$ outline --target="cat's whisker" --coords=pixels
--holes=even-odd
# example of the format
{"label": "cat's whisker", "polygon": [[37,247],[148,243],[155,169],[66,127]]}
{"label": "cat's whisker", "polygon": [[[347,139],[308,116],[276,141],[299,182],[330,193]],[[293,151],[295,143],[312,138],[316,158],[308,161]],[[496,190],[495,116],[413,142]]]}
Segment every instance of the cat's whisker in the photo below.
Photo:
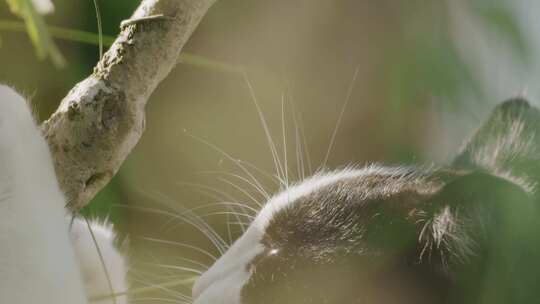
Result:
{"label": "cat's whisker", "polygon": [[293,118],[295,137],[295,151],[297,170],[297,174],[299,178],[299,180],[303,180],[305,177],[305,166],[303,156],[302,145],[300,137],[299,129],[297,119],[296,121],[296,116],[293,111]]}
{"label": "cat's whisker", "polygon": [[[227,229],[229,230],[230,236],[230,245],[232,245],[233,241],[232,237],[232,233],[230,233],[230,225],[233,223],[238,223],[242,231],[242,234],[246,232],[247,228],[254,219],[256,217],[245,213],[240,213],[233,210],[235,209],[231,209],[231,211],[213,212],[205,214],[200,215],[201,218],[217,215],[225,215],[227,218]],[[231,222],[229,217],[232,215],[236,218],[236,222]],[[240,217],[244,217],[250,219],[248,220],[250,221],[246,222],[241,221]]]}
{"label": "cat's whisker", "polygon": [[[234,242],[233,239],[231,227],[230,221],[231,223],[231,215],[227,214],[226,217],[226,226],[228,241],[229,246],[232,246],[233,242]],[[242,233],[246,231],[245,230],[243,226],[242,229]]]}
{"label": "cat's whisker", "polygon": [[[154,273],[156,272],[147,272],[140,270],[136,270],[132,268],[130,272],[131,281],[143,285],[142,287],[134,288],[130,288],[126,290],[114,293],[103,295],[94,296],[89,299],[90,303],[112,299],[125,296],[130,296],[130,303],[137,298],[133,297],[140,294],[158,291],[170,295],[173,300],[174,298],[176,303],[189,303],[192,301],[191,297],[186,295],[179,291],[176,291],[170,288],[183,286],[188,289],[189,289],[198,276],[190,275],[189,277],[180,279],[178,274],[174,274],[174,276],[159,276]],[[146,277],[152,277],[153,280],[166,278],[167,280],[161,283],[151,283]]]}
{"label": "cat's whisker", "polygon": [[[196,192],[200,193],[209,197],[218,202],[212,203],[189,209],[191,211],[195,211],[199,209],[203,209],[217,206],[222,205],[227,209],[232,208],[226,204],[220,197],[211,193],[206,192],[203,190],[196,190]],[[175,224],[176,218],[171,218],[162,224],[162,228],[166,231],[169,231],[175,228]],[[186,212],[181,212],[184,213]]]}
{"label": "cat's whisker", "polygon": [[[297,136],[296,143],[298,145],[299,155],[299,163],[297,159],[297,165],[300,164],[300,168],[301,174],[299,174],[302,180],[308,175],[313,173],[311,161],[311,157],[308,146],[306,137],[304,131],[304,126],[302,116],[300,112],[297,114],[291,88],[287,89],[289,103],[291,106],[292,117],[295,129],[295,136]],[[307,174],[305,173],[307,168]]]}
{"label": "cat's whisker", "polygon": [[207,217],[215,215],[235,215],[245,217],[251,220],[252,220],[256,217],[250,215],[239,213],[223,211],[221,212],[213,212],[201,215],[201,217]]}
{"label": "cat's whisker", "polygon": [[245,222],[240,221],[236,222],[230,222],[231,225],[235,225],[244,226],[249,225],[249,222]]}
{"label": "cat's whisker", "polygon": [[[187,214],[186,216],[180,216],[176,219],[180,219],[179,223],[175,225],[171,223],[169,230],[173,230],[178,225],[182,222],[186,222],[199,230],[205,234],[210,241],[218,250],[221,255],[227,250],[230,245],[212,228],[204,222],[203,218],[196,214],[196,222],[191,221]],[[208,232],[209,233],[204,233],[203,230]],[[208,227],[211,231],[206,229]]]}
{"label": "cat's whisker", "polygon": [[[107,266],[104,259],[103,254],[97,240],[91,225],[87,217],[83,217],[84,220],[87,228],[91,236],[92,240],[93,243],[96,250],[96,254],[98,255],[103,272],[108,285],[109,290],[111,294],[111,295],[115,293],[112,282],[108,267]],[[116,297],[114,295],[111,299],[112,303],[115,304],[117,303]]]}
{"label": "cat's whisker", "polygon": [[[181,183],[184,185],[196,187],[209,190],[214,192],[222,196],[222,197],[206,193],[218,201],[218,202],[213,204],[205,205],[189,209],[188,210],[194,211],[202,207],[215,206],[220,204],[225,206],[227,208],[232,208],[237,207],[243,209],[249,207],[255,214],[259,211],[250,207],[246,204],[238,202],[233,196],[226,192],[213,187],[208,186],[195,183]],[[226,179],[222,178],[218,178],[218,180],[227,184],[231,186],[243,194],[249,199],[254,202],[257,206],[261,206],[257,199],[247,191],[238,185]],[[223,202],[223,198],[230,200],[230,202],[224,201]]]}
{"label": "cat's whisker", "polygon": [[287,155],[288,157],[287,144],[286,128],[285,119],[285,95],[286,94],[282,93],[281,98],[281,120],[282,138],[283,144],[282,142],[284,164],[285,176],[285,188],[286,190],[289,186],[289,175],[288,160]]}
{"label": "cat's whisker", "polygon": [[[232,173],[229,174],[229,176],[234,177],[240,180],[253,187],[262,195],[265,200],[268,200],[270,197],[270,195],[266,189],[262,192],[256,187],[255,186],[252,182],[240,175]],[[274,180],[278,179],[278,185],[282,185],[283,183],[284,182],[277,177],[274,177]],[[243,163],[245,164],[249,166],[249,163]]]}
{"label": "cat's whisker", "polygon": [[[231,182],[231,181],[224,178],[218,178],[218,180],[229,185],[237,190],[243,194],[255,204],[256,206],[261,207],[262,207],[262,205],[256,198],[243,188],[236,184],[237,183]],[[248,207],[247,203],[240,206],[243,207]],[[250,209],[253,211],[258,212],[258,211],[252,208]]]}
{"label": "cat's whisker", "polygon": [[[143,282],[145,281],[133,278],[132,281],[137,282],[143,285],[147,285],[147,286],[135,289],[130,289],[123,292],[113,294],[91,297],[88,303],[101,302],[105,300],[113,300],[119,297],[130,296],[130,303],[143,299],[143,298],[135,298],[132,296],[139,294],[146,293],[158,290],[166,294],[170,294],[172,299],[163,298],[161,297],[152,299],[167,300],[174,301],[174,303],[191,303],[192,299],[189,297],[179,292],[174,291],[162,286],[166,284],[161,285],[157,284],[148,284]],[[147,297],[143,297],[146,299],[149,299]],[[182,302],[177,302],[180,300]]]}
{"label": "cat's whisker", "polygon": [[320,167],[323,169],[326,167],[328,160],[333,148],[336,136],[340,126],[343,119],[344,114],[350,100],[356,81],[357,77],[359,73],[360,66],[357,66],[355,70],[351,81],[349,86],[345,100],[338,117],[335,127],[331,136],[330,142],[326,153],[323,161]]}
{"label": "cat's whisker", "polygon": [[[170,287],[180,287],[184,288],[189,289],[193,283],[199,276],[189,273],[184,272],[183,274],[177,273],[173,275],[157,275],[152,276],[144,275],[139,275],[142,277],[146,277],[151,278],[148,280],[152,280],[155,282],[166,282],[164,283],[153,283],[159,285],[166,285],[170,282],[176,282],[180,280],[183,281],[180,283],[170,284]],[[142,287],[136,287],[138,288],[133,288],[128,291],[128,293],[132,294],[137,291]],[[168,269],[165,271],[174,271],[169,269]],[[155,273],[156,271],[154,268],[153,270]],[[137,293],[142,293],[141,291]],[[144,291],[147,292],[147,290]]]}
{"label": "cat's whisker", "polygon": [[[236,160],[247,168],[253,169],[255,171],[272,183],[279,187],[285,184],[284,180],[279,178],[279,177],[274,174],[272,174],[260,168],[254,164],[248,161],[240,159]],[[196,173],[203,174],[223,174],[230,175],[235,174],[230,172],[222,170],[223,171],[217,170],[202,170],[204,171],[199,171]],[[264,188],[265,192],[269,193],[268,192],[266,188]],[[241,175],[236,175],[239,176]]]}
{"label": "cat's whisker", "polygon": [[[139,262],[138,266],[143,265],[148,265],[159,264],[160,260],[151,252],[145,252],[145,256],[148,256],[153,263],[145,262]],[[165,273],[165,277],[168,276],[176,276],[177,278],[183,274],[185,274],[185,272],[176,272],[170,269],[161,269],[166,272]],[[153,278],[151,279],[157,280],[155,279],[160,279],[160,277],[164,277],[159,275],[154,274],[150,276]],[[144,278],[149,277],[148,274]],[[139,272],[143,273],[142,271]],[[189,275],[192,276],[192,274]]]}
{"label": "cat's whisker", "polygon": [[283,166],[279,157],[276,146],[272,137],[265,117],[258,101],[253,87],[248,77],[247,72],[243,73],[244,80],[248,88],[251,98],[251,99],[255,106],[257,111],[258,116],[263,128],[270,150],[276,171],[277,175],[279,179],[283,179],[285,175]]}
{"label": "cat's whisker", "polygon": [[192,245],[180,242],[175,241],[165,240],[148,237],[145,237],[141,236],[136,238],[140,239],[161,244],[170,245],[190,249],[197,252],[202,254],[208,257],[213,261],[215,261],[218,259],[217,257],[206,250],[200,248]]}
{"label": "cat's whisker", "polygon": [[167,282],[161,283],[151,283],[146,280],[142,279],[132,278],[132,281],[141,284],[143,287],[128,290],[123,294],[132,295],[142,294],[154,291],[159,291],[163,293],[172,297],[177,300],[188,301],[192,301],[192,298],[178,291],[171,289],[173,287],[184,286],[191,281],[181,280],[175,280]]}
{"label": "cat's whisker", "polygon": [[[188,209],[188,211],[196,211],[218,206],[223,206],[228,209],[231,210],[231,215],[233,211],[237,215],[254,217],[246,212],[248,211],[252,211],[255,215],[259,211],[247,205],[241,203],[235,202],[220,201],[220,202],[211,203],[192,208]],[[162,225],[165,227],[171,223],[171,221],[177,220],[176,216],[171,218],[171,219],[166,222],[166,223]],[[237,207],[242,208],[245,213],[235,211],[233,207]],[[175,227],[170,227],[169,230],[174,228]],[[237,218],[238,222],[241,219]]]}
{"label": "cat's whisker", "polygon": [[250,162],[243,160],[239,160],[241,163],[250,168],[254,170],[263,176],[267,177],[267,179],[277,186],[279,187],[284,184],[284,180],[274,174],[274,175],[260,168],[254,164]]}
{"label": "cat's whisker", "polygon": [[[243,208],[248,210],[249,211],[253,212],[253,215],[259,214],[257,213],[260,211],[248,205],[234,202],[218,202],[220,203],[215,203],[219,205],[223,204],[226,205],[243,207]],[[244,214],[246,215],[250,215],[249,213],[245,212]]]}
{"label": "cat's whisker", "polygon": [[184,272],[179,273],[169,269],[165,270],[165,271],[176,274],[172,275],[155,275],[156,270],[154,268],[152,273],[140,271],[136,273],[132,273],[132,282],[136,283],[141,286],[129,288],[124,294],[129,294],[131,299],[135,295],[147,294],[151,292],[159,291],[163,294],[163,290],[167,290],[171,297],[182,297],[186,300],[190,300],[189,296],[185,294],[184,290],[191,292],[191,286],[199,276],[189,273],[188,275]]}
{"label": "cat's whisker", "polygon": [[218,200],[227,199],[231,201],[236,201],[236,199],[231,195],[230,194],[215,187],[212,187],[204,184],[189,182],[176,182],[176,184],[182,186],[186,186],[203,190],[207,190],[210,192],[200,192],[214,199]]}
{"label": "cat's whisker", "polygon": [[[284,98],[282,95],[282,99],[285,98],[287,99],[290,107],[293,121],[294,139],[295,152],[296,164],[296,177],[295,181],[302,180],[305,178],[305,167],[303,154],[302,149],[302,143],[300,140],[299,128],[298,123],[296,116],[296,112],[293,101],[292,95],[290,91],[292,90],[290,81],[285,76],[285,89]],[[282,111],[282,121],[283,119],[283,108]]]}
{"label": "cat's whisker", "polygon": [[308,175],[310,175],[314,173],[313,167],[312,164],[311,155],[307,141],[307,138],[304,131],[304,125],[302,115],[300,114],[298,118],[298,122],[300,135],[304,148],[305,155],[306,159],[307,171]]}
{"label": "cat's whisker", "polygon": [[133,295],[142,294],[158,290],[176,299],[180,299],[183,301],[192,301],[192,297],[183,293],[179,290],[173,290],[172,288],[184,287],[190,290],[190,286],[198,276],[191,275],[186,279],[179,279],[177,274],[177,278],[160,282],[153,283],[144,278],[135,278],[132,280],[142,285],[142,287],[137,288],[133,288],[127,291],[128,295]]}
{"label": "cat's whisker", "polygon": [[144,263],[147,265],[170,270],[179,270],[187,272],[196,274],[200,276],[201,274],[202,276],[203,271],[196,269],[188,267],[171,265],[167,264],[149,263]]}
{"label": "cat's whisker", "polygon": [[157,301],[162,303],[166,303],[185,304],[190,304],[193,302],[189,301],[179,301],[176,299],[169,299],[157,297],[143,297],[145,298],[132,299],[131,301],[132,303],[139,302],[143,302],[146,304],[149,302],[147,301]]}
{"label": "cat's whisker", "polygon": [[[148,278],[148,279],[157,281],[158,280],[163,281],[167,281],[173,279],[179,279],[180,275],[176,272],[170,271],[172,270],[167,270],[165,274],[157,274],[152,268],[152,271],[145,271],[138,269],[139,270],[134,270],[130,271],[130,277],[134,277],[138,276],[144,278]],[[192,273],[191,275],[190,273],[189,278],[193,277]]]}
{"label": "cat's whisker", "polygon": [[[229,216],[233,215],[239,223],[241,222],[240,217],[245,217],[253,219],[255,217],[247,213],[246,210],[242,209],[238,212],[232,207],[237,207],[249,209],[250,208],[256,212],[256,210],[248,206],[239,203],[229,202],[219,202],[217,203],[210,204],[206,206],[202,206],[194,208],[191,210],[199,209],[203,209],[204,207],[217,206],[221,205],[226,207],[230,211],[222,212],[216,212],[200,215],[201,218],[205,217],[209,215],[226,215],[228,224],[230,221]],[[247,225],[242,225],[242,232],[245,232]],[[231,236],[231,240],[230,245],[233,241]]]}
{"label": "cat's whisker", "polygon": [[[191,186],[209,190],[223,196],[221,197],[218,196],[211,193],[204,193],[209,196],[210,196],[219,201],[222,201],[222,198],[223,197],[230,199],[232,201],[236,202],[236,200],[229,194],[216,188],[198,184],[194,183],[183,183],[183,185]],[[229,215],[227,215],[227,235],[229,239],[228,244],[232,244],[233,240],[232,239],[232,235],[229,224]],[[238,204],[222,204],[228,209],[234,211],[235,207],[240,207],[238,208],[243,209],[244,204],[236,203]],[[198,208],[193,208],[188,210],[193,211]],[[245,231],[245,227],[242,227],[242,231]],[[250,194],[246,191],[247,195]],[[242,210],[240,211],[246,211]]]}
{"label": "cat's whisker", "polygon": [[240,175],[234,173],[223,171],[203,171],[199,173],[214,174],[220,174],[236,178],[237,179],[254,188],[256,192],[262,196],[264,200],[269,200],[270,196],[266,190],[262,191],[251,181],[248,179]]}
{"label": "cat's whisker", "polygon": [[[212,207],[219,206],[231,206],[244,207],[255,214],[258,213],[258,210],[251,207],[247,205],[241,203],[235,202],[220,201],[220,202],[211,203],[203,205],[188,209],[190,211],[195,211]],[[242,214],[244,215],[248,215],[250,214],[244,213]]]}
{"label": "cat's whisker", "polygon": [[222,149],[204,139],[187,132],[185,129],[185,133],[192,138],[204,144],[228,159],[233,163],[250,178],[257,189],[267,197],[269,197],[269,195],[264,188],[253,174],[244,166],[242,162],[237,159],[233,157]]}
{"label": "cat's whisker", "polygon": [[174,215],[175,218],[180,220],[192,226],[197,229],[207,237],[211,241],[218,251],[222,254],[227,250],[228,245],[218,233],[202,219],[193,212],[179,205],[173,200],[166,196],[158,192],[154,192],[155,194],[154,198],[158,199],[158,201],[166,203],[170,207],[174,209],[181,208],[181,212]]}
{"label": "cat's whisker", "polygon": [[199,262],[195,260],[183,257],[181,257],[175,256],[174,258],[178,260],[183,261],[190,263],[195,266],[197,266],[204,270],[207,270],[209,267],[209,265]]}
{"label": "cat's whisker", "polygon": [[[291,108],[291,112],[293,121],[294,139],[295,152],[296,164],[296,175],[297,175],[295,180],[302,180],[305,175],[305,168],[303,156],[301,153],[301,144],[299,140],[299,136],[298,123],[296,117],[295,110],[292,98],[291,90],[289,81],[286,81],[286,86],[285,84],[286,89],[283,97],[282,95],[282,100],[287,97],[287,99]],[[282,120],[284,120],[283,115],[283,104],[282,107]]]}
{"label": "cat's whisker", "polygon": [[[233,205],[231,205],[225,204],[226,208],[232,212],[237,221],[241,221],[240,220],[239,214],[247,215],[248,214],[246,209],[247,205],[237,204],[240,205],[235,207],[239,207],[240,211],[241,212],[237,212]],[[229,238],[229,244],[231,244],[232,246],[233,240],[230,225],[231,220],[230,219],[231,214],[226,214],[226,219],[227,231]],[[246,226],[241,226],[242,233],[246,232]]]}
{"label": "cat's whisker", "polygon": [[[204,171],[200,171],[197,173],[202,174],[212,174],[225,176],[232,177],[239,180],[247,185],[251,187],[255,190],[254,194],[260,195],[261,196],[263,200],[267,200],[267,193],[265,193],[261,192],[259,188],[248,179],[240,175],[233,173],[225,171],[215,170],[206,170]],[[246,191],[250,193],[254,192],[249,191],[245,188],[243,188],[245,192]]]}

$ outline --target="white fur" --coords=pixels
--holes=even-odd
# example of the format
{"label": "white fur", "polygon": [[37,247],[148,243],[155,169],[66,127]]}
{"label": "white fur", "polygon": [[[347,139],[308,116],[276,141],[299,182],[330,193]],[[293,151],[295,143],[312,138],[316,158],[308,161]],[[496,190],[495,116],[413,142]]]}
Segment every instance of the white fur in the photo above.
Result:
{"label": "white fur", "polygon": [[248,263],[264,250],[260,242],[263,233],[257,226],[251,225],[245,233],[236,241],[224,255],[219,258],[213,266],[198,279],[193,288],[193,292],[194,304],[233,304],[240,303],[240,293],[242,288],[249,278],[250,274],[247,268]]}
{"label": "white fur", "polygon": [[[87,295],[90,299],[113,294],[121,293],[127,291],[127,285],[126,281],[127,269],[124,258],[114,244],[116,238],[111,225],[101,224],[97,222],[90,222],[91,229],[96,241],[94,242],[86,221],[79,219],[75,219],[70,226],[70,236],[75,250],[76,256],[81,266],[83,280]],[[110,304],[115,303],[110,299],[105,299],[98,301],[92,301],[91,304]],[[116,298],[116,304],[127,304],[127,297],[124,295]],[[96,247],[96,243],[103,257],[103,263],[96,248]],[[112,286],[112,291],[107,277],[108,275]],[[104,266],[106,267],[106,274]]]}
{"label": "white fur", "polygon": [[0,207],[0,278],[0,303],[21,304],[39,303],[44,304],[79,304],[86,303],[79,270],[69,238],[65,221],[64,200],[57,184],[47,145],[40,135],[26,104],[25,100],[8,87],[0,86],[0,189],[1,194]]}
{"label": "white fur", "polygon": [[[0,303],[21,304],[87,304],[87,293],[91,296],[107,295],[111,293],[95,244],[84,221],[76,219],[71,226],[71,233],[67,234],[70,221],[66,221],[64,206],[65,201],[57,183],[48,147],[41,135],[33,119],[25,100],[9,87],[0,85],[0,245]],[[104,259],[115,292],[122,292],[126,290],[125,274],[126,270],[124,259],[114,247],[114,235],[110,227],[92,222],[91,226]],[[115,303],[122,304],[127,303],[126,297],[118,297]],[[91,302],[99,304],[113,303],[112,299],[99,302]]]}
{"label": "white fur", "polygon": [[385,174],[386,169],[383,167],[373,165],[360,169],[347,168],[342,170],[338,170],[327,173],[319,173],[303,181],[299,184],[289,188],[270,199],[260,212],[252,224],[258,226],[261,231],[264,231],[273,215],[296,201],[300,198],[309,194],[318,189],[342,180],[370,174]]}
{"label": "white fur", "polygon": [[248,270],[249,263],[264,250],[261,241],[269,222],[275,213],[295,202],[300,198],[311,193],[315,190],[342,180],[375,173],[385,174],[385,168],[374,166],[370,166],[363,169],[345,169],[323,174],[318,174],[282,192],[270,199],[260,212],[247,230],[222,257],[218,259],[214,265],[198,279],[194,286],[193,291],[194,304],[241,304],[241,289],[248,281],[251,274]]}

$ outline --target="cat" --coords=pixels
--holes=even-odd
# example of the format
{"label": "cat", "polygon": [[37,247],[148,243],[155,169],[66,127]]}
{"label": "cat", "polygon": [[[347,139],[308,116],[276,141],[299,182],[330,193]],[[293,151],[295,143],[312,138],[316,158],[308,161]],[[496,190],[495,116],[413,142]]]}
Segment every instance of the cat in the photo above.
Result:
{"label": "cat", "polygon": [[[126,275],[127,271],[125,258],[114,245],[115,237],[111,226],[76,218],[66,214],[64,197],[59,188],[46,142],[42,137],[25,99],[12,89],[4,85],[0,85],[0,244],[0,303],[27,304],[33,303],[48,304],[79,304],[88,303],[89,299],[97,299],[91,302],[100,304],[113,303],[109,296],[99,301],[99,297],[127,291]],[[114,303],[127,304],[126,296],[118,296]]]}
{"label": "cat", "polygon": [[[516,98],[500,104],[460,151],[451,165],[439,167],[370,165],[364,168],[349,167],[329,172],[320,172],[274,196],[265,204],[247,230],[196,282],[193,288],[193,304],[349,303],[539,303],[536,286],[540,279],[540,226],[538,184],[540,177],[540,111],[522,99]],[[57,183],[50,154],[24,98],[8,87],[0,86],[0,240],[3,245],[0,251],[0,303],[82,303],[126,303],[126,260],[114,245],[114,234],[111,227],[66,215],[65,202]],[[114,301],[110,294],[120,294]]]}
{"label": "cat", "polygon": [[318,173],[274,196],[264,205],[247,230],[196,282],[193,288],[194,304],[270,304],[375,303],[379,304],[426,303],[540,303],[536,285],[540,282],[540,223],[538,183],[540,179],[540,111],[520,97],[505,102],[496,107],[489,118],[473,135],[449,165],[440,167],[404,166],[389,167],[373,165],[362,168],[351,167],[334,171]]}

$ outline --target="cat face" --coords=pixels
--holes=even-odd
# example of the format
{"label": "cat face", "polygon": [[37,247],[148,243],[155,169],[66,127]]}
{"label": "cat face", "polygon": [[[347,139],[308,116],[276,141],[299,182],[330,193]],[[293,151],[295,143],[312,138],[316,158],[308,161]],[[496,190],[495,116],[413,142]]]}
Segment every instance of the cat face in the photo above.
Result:
{"label": "cat face", "polygon": [[490,303],[524,303],[536,298],[535,284],[540,278],[537,271],[540,267],[540,237],[536,231],[540,228],[540,217],[538,193],[538,124],[540,113],[520,99],[502,103],[471,139],[451,165],[446,168],[386,167],[371,166],[361,169],[347,169],[317,175],[289,188],[269,200],[243,235],[194,285],[193,294],[194,304],[266,304],[289,303],[299,304],[368,303],[475,303],[488,299]]}
{"label": "cat face", "polygon": [[[439,263],[437,271],[423,273],[420,253],[430,236],[426,235],[424,241],[420,237],[420,230],[429,226],[427,204],[441,190],[443,182],[438,174],[410,168],[386,168],[374,166],[362,169],[348,169],[315,176],[287,190],[271,199],[260,212],[245,234],[198,280],[193,289],[193,296],[196,304],[222,303],[226,304],[273,303],[359,303],[367,300],[373,303],[432,303],[440,298],[438,285],[446,284],[446,277],[435,272],[442,269]],[[439,228],[438,233],[445,234],[444,228]]]}

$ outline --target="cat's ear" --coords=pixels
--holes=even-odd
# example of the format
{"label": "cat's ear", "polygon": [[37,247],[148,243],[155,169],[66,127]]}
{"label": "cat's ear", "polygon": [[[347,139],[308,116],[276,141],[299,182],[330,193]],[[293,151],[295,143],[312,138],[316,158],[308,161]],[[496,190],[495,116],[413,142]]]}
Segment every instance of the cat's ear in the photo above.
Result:
{"label": "cat's ear", "polygon": [[524,98],[515,98],[502,103],[495,108],[489,117],[471,137],[458,154],[453,163],[455,167],[479,169],[512,179],[523,186],[534,188],[540,180],[540,112],[537,107],[531,106]]}
{"label": "cat's ear", "polygon": [[[456,299],[456,303],[478,303],[478,297],[488,300],[484,303],[528,303],[538,296],[526,293],[534,288],[540,278],[540,219],[537,205],[533,196],[519,185],[509,180],[479,170],[458,175],[446,184],[432,199],[428,213],[430,217],[422,230],[420,240],[423,245],[423,255],[437,256],[442,264],[455,279],[459,293],[466,298]],[[486,286],[486,289],[479,289],[478,286]]]}
{"label": "cat's ear", "polygon": [[524,188],[510,180],[482,171],[473,171],[464,173],[459,173],[445,184],[437,194],[432,198],[433,214],[443,214],[445,208],[454,213],[457,221],[463,226],[472,225],[480,225],[474,228],[475,233],[481,233],[483,238],[488,238],[492,236],[501,237],[507,227],[510,233],[519,233],[518,228],[527,222],[533,220],[536,216],[537,208],[533,196]]}

